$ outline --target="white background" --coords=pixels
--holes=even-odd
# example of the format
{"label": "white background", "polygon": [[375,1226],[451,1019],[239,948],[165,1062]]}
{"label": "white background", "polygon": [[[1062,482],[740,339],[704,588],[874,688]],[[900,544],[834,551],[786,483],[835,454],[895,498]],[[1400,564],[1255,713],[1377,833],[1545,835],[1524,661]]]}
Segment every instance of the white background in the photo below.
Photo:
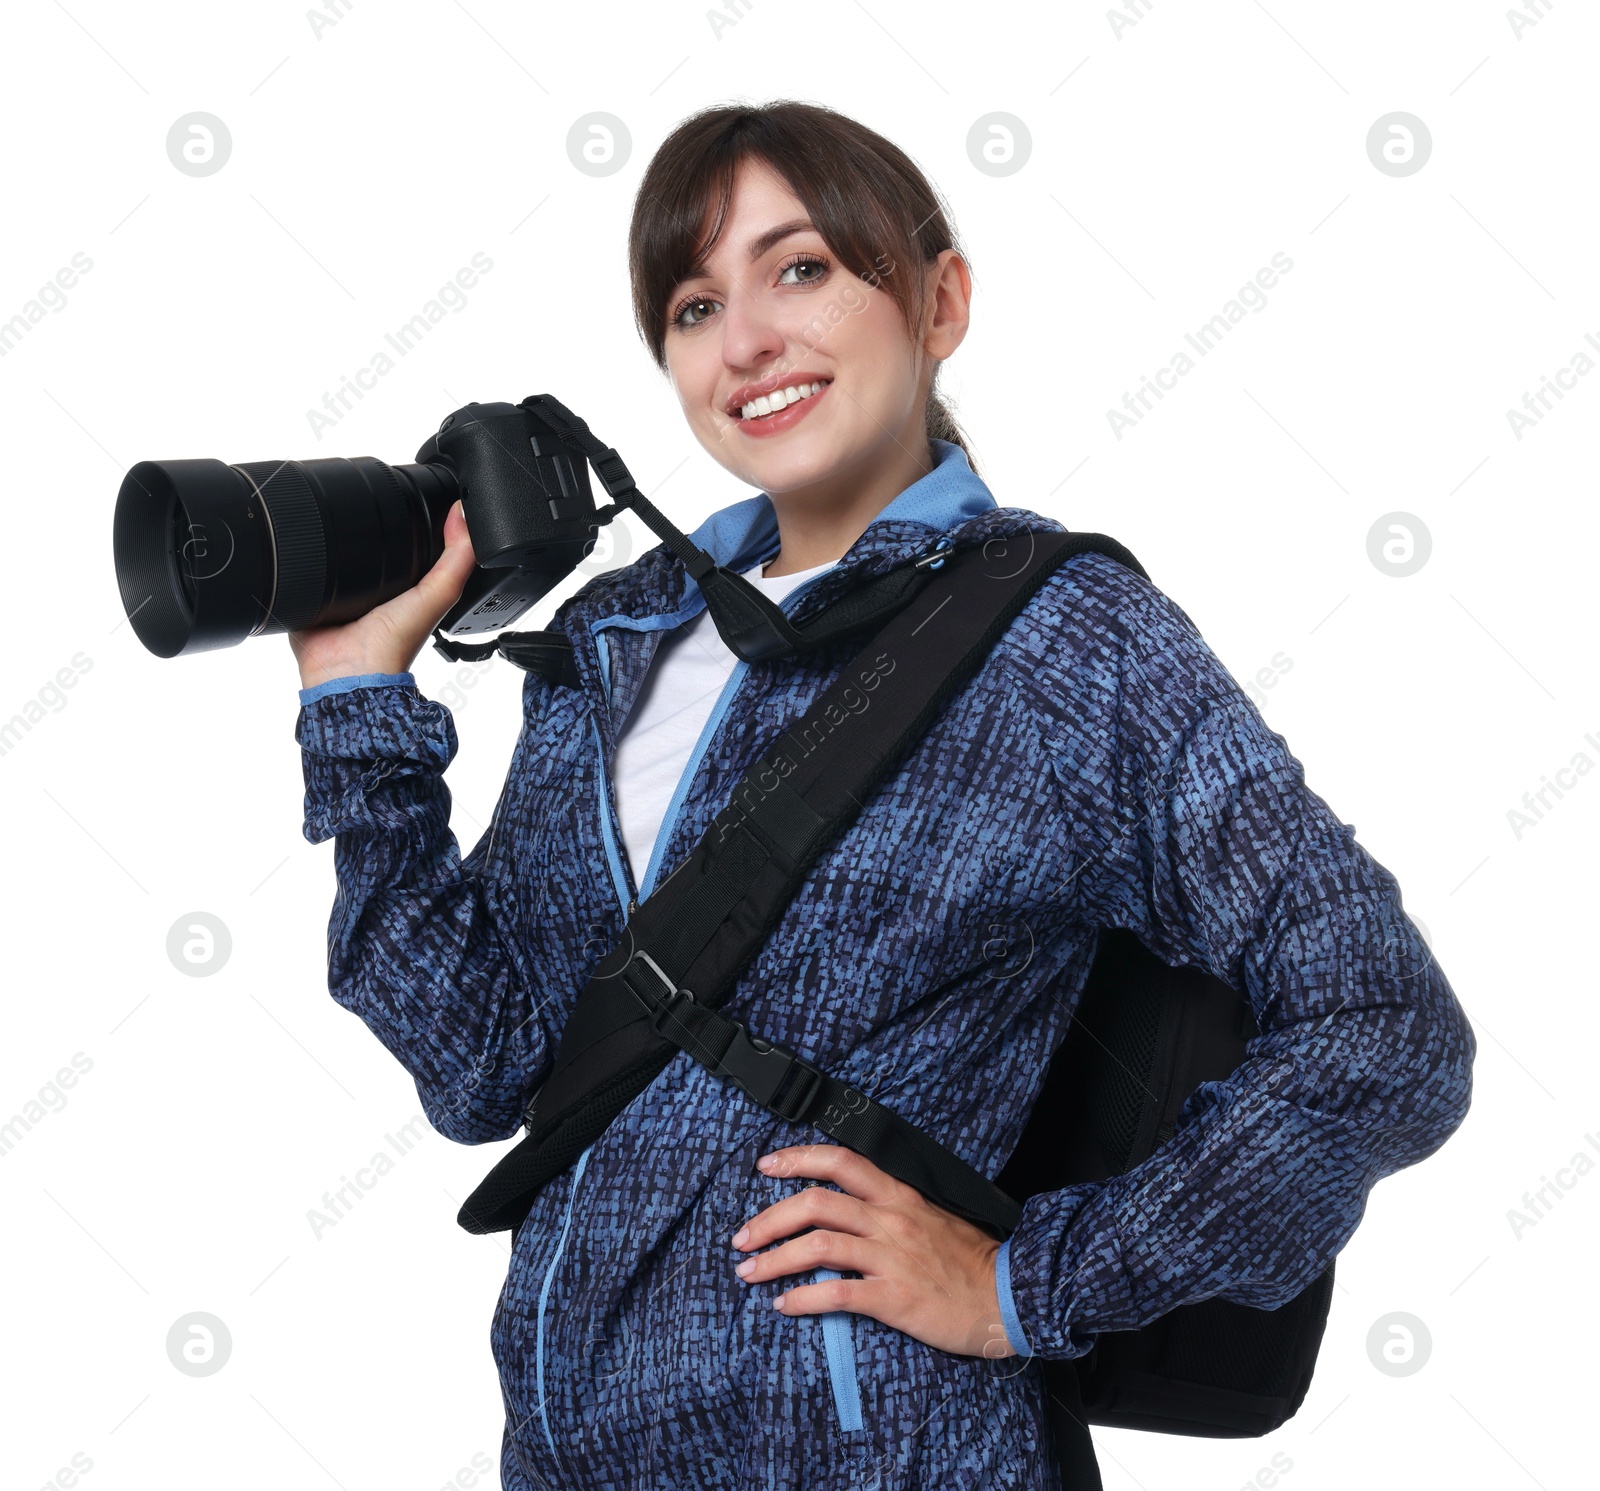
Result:
{"label": "white background", "polygon": [[[7,925],[0,1120],[22,1112],[78,1052],[93,1067],[0,1155],[4,1224],[0,1484],[32,1491],[82,1455],[89,1487],[316,1487],[432,1491],[498,1455],[502,1408],[487,1335],[506,1250],[456,1228],[455,1207],[497,1155],[426,1136],[339,1225],[315,1236],[306,1216],[420,1107],[400,1066],[325,993],[324,933],[334,893],[331,847],[302,839],[295,665],[281,637],[165,663],[145,653],[124,622],[111,560],[111,512],[122,472],[140,458],[370,455],[405,462],[450,408],[549,390],[585,416],[683,527],[746,493],[700,451],[630,325],[624,241],[633,190],[653,148],[680,117],[712,101],[800,96],[852,113],[906,147],[947,194],[976,270],[974,328],[945,375],[997,499],[1124,540],[1243,682],[1286,655],[1261,703],[1318,790],[1400,882],[1480,1037],[1473,1108],[1436,1157],[1379,1185],[1346,1253],[1316,1380],[1302,1412],[1271,1440],[1218,1443],[1100,1432],[1107,1488],[1243,1487],[1282,1453],[1292,1491],[1371,1484],[1591,1486],[1596,1176],[1583,1176],[1518,1237],[1507,1213],[1600,1135],[1592,916],[1600,775],[1589,773],[1518,836],[1507,813],[1580,752],[1600,763],[1594,660],[1595,439],[1600,377],[1586,377],[1518,440],[1506,413],[1600,334],[1595,280],[1594,12],[1564,0],[1518,32],[1501,3],[1139,5],[1120,31],[1100,7],[753,0],[720,28],[694,3],[533,8],[498,0],[359,3],[318,33],[299,3],[180,6],[17,0],[4,10],[2,321],[81,251],[94,268],[0,360],[8,532],[0,720],[22,710],[80,653],[92,663],[2,757]],[[416,665],[423,692],[453,705],[462,747],[448,777],[463,849],[488,823],[518,727],[520,675],[504,662],[462,676],[429,650]],[[1119,440],[1106,415],[1280,251],[1294,267],[1211,355]],[[322,440],[306,415],[481,250],[493,271]],[[223,170],[196,179],[168,162],[168,128],[194,110],[225,120],[233,150]],[[195,910],[224,920],[233,953],[211,978],[185,977],[166,956],[168,929]],[[220,1317],[233,1339],[225,1368],[195,1379],[168,1363],[167,1330],[195,1310]],[[614,175],[586,176],[567,157],[568,128],[594,110],[626,121],[633,153]],[[1368,159],[1368,128],[1394,110],[1425,120],[1434,144],[1423,170],[1395,178]],[[1426,1322],[1432,1355],[1412,1376],[1387,1376],[1368,1359],[1368,1330],[1395,1310]],[[968,128],[993,111],[1024,121],[1032,154],[1012,175],[986,175],[968,158]],[[1368,559],[1373,523],[1398,510],[1432,534],[1429,562],[1398,579]]]}

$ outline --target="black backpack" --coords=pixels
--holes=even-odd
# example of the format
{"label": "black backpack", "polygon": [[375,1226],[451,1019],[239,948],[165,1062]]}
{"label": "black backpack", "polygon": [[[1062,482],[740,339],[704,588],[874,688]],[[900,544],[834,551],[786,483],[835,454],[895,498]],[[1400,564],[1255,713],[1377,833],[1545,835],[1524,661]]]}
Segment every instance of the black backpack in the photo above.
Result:
{"label": "black backpack", "polygon": [[[625,934],[586,983],[562,1034],[551,1073],[526,1106],[527,1135],[468,1197],[457,1220],[474,1234],[518,1228],[543,1185],[568,1167],[681,1050],[777,1116],[813,1125],[945,1207],[1004,1238],[1015,1227],[1027,1196],[1123,1172],[1146,1158],[1168,1137],[1186,1098],[1199,1082],[1225,1077],[1239,1064],[1254,1028],[1248,1006],[1233,989],[1200,971],[1168,967],[1125,931],[1103,928],[1087,986],[1017,1148],[994,1182],[881,1104],[721,1013],[718,1006],[778,921],[818,856],[853,820],[874,787],[924,732],[1051,573],[1075,553],[1098,551],[1144,576],[1138,561],[1116,541],[1097,534],[1034,531],[1023,563],[1006,543],[943,552],[917,560],[906,604],[747,774],[690,854],[630,916]],[[1261,1436],[1293,1415],[1305,1395],[1324,1327],[1332,1285],[1332,1266],[1289,1304],[1271,1312],[1214,1300],[1176,1309],[1140,1330],[1102,1334],[1084,1359],[1043,1362],[1058,1456],[1072,1491],[1099,1486],[1088,1423],[1214,1437]],[[514,634],[540,643],[505,655],[571,682],[559,632]]]}
{"label": "black backpack", "polygon": [[[1229,985],[1198,969],[1170,967],[1125,929],[1104,929],[1071,1027],[1054,1057],[1022,1138],[996,1183],[1017,1199],[1122,1173],[1146,1159],[1169,1137],[1185,1101],[1200,1083],[1224,1079],[1238,1066],[1257,1027],[1249,1005]],[[1078,1477],[1063,1475],[1067,1487],[1098,1485],[1097,1473],[1084,1464],[1084,1423],[1206,1437],[1255,1437],[1276,1429],[1299,1409],[1308,1389],[1331,1302],[1333,1263],[1310,1286],[1275,1311],[1214,1299],[1179,1307],[1139,1330],[1101,1333],[1087,1357],[1043,1363],[1056,1444],[1065,1467],[1076,1463]]]}

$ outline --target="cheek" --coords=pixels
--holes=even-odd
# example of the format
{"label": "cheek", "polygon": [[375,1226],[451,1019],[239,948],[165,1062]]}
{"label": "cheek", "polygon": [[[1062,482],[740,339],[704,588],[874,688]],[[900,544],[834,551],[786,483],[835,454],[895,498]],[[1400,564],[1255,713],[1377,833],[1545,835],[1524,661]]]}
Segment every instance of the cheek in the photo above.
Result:
{"label": "cheek", "polygon": [[727,440],[727,419],[713,403],[721,375],[720,364],[714,352],[709,358],[700,355],[698,346],[686,354],[680,351],[669,357],[667,371],[683,417],[689,430],[700,445],[719,459]]}
{"label": "cheek", "polygon": [[711,419],[710,402],[716,386],[716,366],[692,354],[669,358],[668,374],[685,416],[691,423],[703,423]]}
{"label": "cheek", "polygon": [[833,331],[831,341],[842,369],[847,368],[860,375],[861,397],[880,407],[896,406],[915,393],[915,367],[911,347],[896,307],[879,293],[851,314]]}

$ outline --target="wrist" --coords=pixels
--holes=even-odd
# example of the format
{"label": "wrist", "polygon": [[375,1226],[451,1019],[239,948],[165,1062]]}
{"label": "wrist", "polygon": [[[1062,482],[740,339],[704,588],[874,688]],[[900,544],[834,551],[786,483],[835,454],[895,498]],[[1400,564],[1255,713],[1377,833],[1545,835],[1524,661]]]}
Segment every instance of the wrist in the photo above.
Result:
{"label": "wrist", "polygon": [[1000,1360],[1016,1355],[1013,1342],[1006,1332],[997,1281],[996,1261],[1001,1245],[987,1236],[979,1251],[978,1271],[980,1304],[978,1314],[980,1324],[975,1342],[969,1347],[970,1353],[988,1360]]}
{"label": "wrist", "polygon": [[333,680],[358,676],[390,676],[406,673],[411,667],[410,661],[391,656],[386,658],[352,657],[336,660],[320,660],[315,663],[302,665],[300,671],[302,689],[311,689]]}

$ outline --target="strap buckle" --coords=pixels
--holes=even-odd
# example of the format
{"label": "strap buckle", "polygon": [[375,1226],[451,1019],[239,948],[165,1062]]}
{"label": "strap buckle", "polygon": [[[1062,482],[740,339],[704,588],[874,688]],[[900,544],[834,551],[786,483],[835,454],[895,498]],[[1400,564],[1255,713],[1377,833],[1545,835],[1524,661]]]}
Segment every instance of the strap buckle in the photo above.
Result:
{"label": "strap buckle", "polygon": [[824,1073],[800,1056],[750,1034],[740,1025],[714,1071],[732,1081],[763,1107],[790,1122],[799,1122],[808,1110],[824,1079]]}

